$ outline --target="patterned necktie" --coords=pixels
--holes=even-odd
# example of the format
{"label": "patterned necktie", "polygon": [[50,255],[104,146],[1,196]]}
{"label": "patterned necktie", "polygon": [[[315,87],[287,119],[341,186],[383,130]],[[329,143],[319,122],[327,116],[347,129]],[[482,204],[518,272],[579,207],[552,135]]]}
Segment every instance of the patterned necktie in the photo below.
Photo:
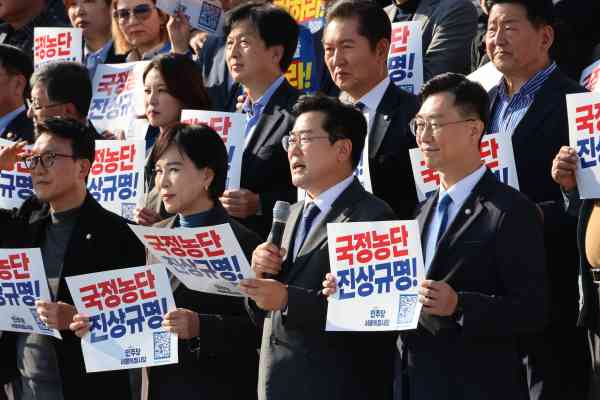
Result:
{"label": "patterned necktie", "polygon": [[446,230],[448,222],[449,214],[448,210],[449,206],[452,202],[452,199],[446,192],[439,201],[437,206],[438,212],[442,214],[438,232],[437,235],[436,244],[439,243],[440,238],[442,237]]}
{"label": "patterned necktie", "polygon": [[321,211],[315,203],[311,202],[305,207],[303,214],[302,227],[303,227],[301,240],[299,243],[298,249],[301,248],[309,233],[314,220]]}

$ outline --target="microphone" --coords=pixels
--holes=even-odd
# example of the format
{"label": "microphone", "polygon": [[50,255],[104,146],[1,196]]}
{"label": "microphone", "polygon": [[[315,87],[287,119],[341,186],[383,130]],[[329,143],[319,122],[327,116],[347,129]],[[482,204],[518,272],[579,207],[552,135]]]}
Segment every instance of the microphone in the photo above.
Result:
{"label": "microphone", "polygon": [[272,243],[278,247],[281,247],[282,238],[286,223],[290,213],[290,204],[285,201],[277,201],[273,209],[273,220],[269,237],[269,242]]}

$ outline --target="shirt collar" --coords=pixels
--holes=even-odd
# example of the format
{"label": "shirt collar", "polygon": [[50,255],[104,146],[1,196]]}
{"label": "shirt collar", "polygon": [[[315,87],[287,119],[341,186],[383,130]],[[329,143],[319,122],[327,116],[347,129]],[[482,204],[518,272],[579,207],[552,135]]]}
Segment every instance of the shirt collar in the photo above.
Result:
{"label": "shirt collar", "polygon": [[242,107],[243,111],[248,114],[253,115],[261,112],[263,108],[267,105],[270,99],[283,82],[285,78],[282,74],[271,84],[260,98],[256,102],[252,103],[249,97],[247,97]]}
{"label": "shirt collar", "polygon": [[93,51],[89,50],[87,46],[84,47],[84,58],[86,59],[91,56],[93,56],[102,61],[106,61],[106,56],[110,49],[113,44],[113,40],[108,40],[101,48],[95,51]]}
{"label": "shirt collar", "polygon": [[352,182],[354,178],[353,173],[346,178],[318,195],[318,196],[314,198],[310,198],[307,193],[304,203],[304,210],[311,203],[315,203],[321,212],[328,211],[331,207],[333,203],[339,196]]}
{"label": "shirt collar", "polygon": [[367,93],[356,102],[355,104],[360,102],[364,104],[368,110],[373,111],[377,110],[378,107],[388,87],[391,82],[387,75],[382,81],[375,86]]}
{"label": "shirt collar", "polygon": [[487,169],[485,165],[481,165],[479,168],[456,183],[446,190],[442,185],[440,185],[439,194],[440,199],[446,192],[451,197],[453,205],[457,207],[461,207],[473,190],[476,185],[484,175]]}
{"label": "shirt collar", "polygon": [[21,106],[15,110],[4,115],[4,116],[0,117],[0,133],[3,133],[4,131],[12,121],[15,118],[21,113],[26,110],[24,105],[23,105]]}
{"label": "shirt collar", "polygon": [[[552,62],[549,66],[541,70],[536,73],[529,79],[525,83],[513,96],[514,97],[528,96],[533,97],[550,75],[557,67],[556,63]],[[508,91],[506,85],[506,81],[502,78],[499,88],[498,94],[503,101],[509,101],[508,95]]]}

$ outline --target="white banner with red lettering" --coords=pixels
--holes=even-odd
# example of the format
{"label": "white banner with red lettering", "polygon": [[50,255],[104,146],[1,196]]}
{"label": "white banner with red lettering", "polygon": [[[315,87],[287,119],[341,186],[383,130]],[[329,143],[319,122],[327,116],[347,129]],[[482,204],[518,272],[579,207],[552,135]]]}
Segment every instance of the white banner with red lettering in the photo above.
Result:
{"label": "white banner with red lettering", "polygon": [[331,271],[336,276],[337,286],[336,293],[329,298],[326,327],[326,331],[382,331],[414,329],[417,325],[422,305],[418,300],[419,285],[425,276],[418,223],[414,220],[408,221],[391,221],[340,223],[327,224],[329,256]]}
{"label": "white banner with red lettering", "polygon": [[[499,181],[519,190],[519,185],[511,137],[509,135],[497,134],[488,134],[483,136],[480,145],[480,151],[481,159],[487,167],[499,180]],[[439,173],[435,169],[427,167],[423,154],[419,148],[412,148],[409,152],[419,202],[424,201],[437,190],[440,184],[440,178]]]}
{"label": "white banner with red lettering", "polygon": [[226,189],[239,189],[240,185],[242,161],[243,157],[246,119],[244,115],[239,113],[233,113],[212,111],[194,110],[182,110],[181,117],[181,122],[188,124],[204,124],[209,126],[215,130],[221,137],[227,149],[228,157],[228,171],[226,185]]}
{"label": "white banner with red lettering", "polygon": [[102,272],[66,277],[66,281],[78,313],[89,317],[90,330],[81,340],[82,349],[87,372],[108,371],[178,363],[178,336],[167,331],[162,326],[163,316],[176,308],[169,280],[165,269],[162,264],[110,270]]}
{"label": "white banner with red lettering", "polygon": [[99,64],[92,81],[93,94],[88,117],[100,134],[107,131],[119,137],[145,137],[145,132],[130,132],[134,120],[145,113],[144,104],[144,95],[143,72],[149,61],[143,61],[119,64]]}
{"label": "white banner with red lettering", "polygon": [[157,258],[164,265],[189,289],[207,293],[243,297],[239,289],[239,280],[255,277],[246,258],[244,253],[229,224],[222,224],[208,227],[190,228],[158,228],[129,225],[132,230],[153,256]]}
{"label": "white banner with red lettering", "polygon": [[40,249],[35,247],[28,249],[0,249],[0,331],[6,331],[34,333],[52,336],[60,339],[61,335],[57,330],[48,328],[44,322],[39,318],[35,305],[36,300],[52,301],[50,294]]}
{"label": "white banner with red lettering", "polygon": [[423,63],[422,40],[422,23],[418,21],[407,21],[405,22],[397,22],[392,24],[392,37],[388,59],[388,70],[389,76],[392,82],[402,89],[413,94],[418,94],[423,84]]}
{"label": "white banner with red lettering", "polygon": [[[19,208],[25,200],[33,195],[33,188],[31,175],[29,170],[25,165],[23,161],[18,161],[12,168],[4,170],[0,170],[0,208],[5,209]],[[6,147],[14,144],[14,142],[0,138],[0,150]],[[31,146],[27,146],[26,149],[31,149]]]}
{"label": "white banner with red lettering", "polygon": [[595,92],[600,92],[600,59],[591,65],[584,69],[581,75],[580,80],[580,84],[584,87],[590,91]]}
{"label": "white banner with red lettering", "polygon": [[34,27],[34,67],[36,69],[42,65],[52,62],[63,62],[68,61],[81,63],[83,60],[83,30],[79,28]]}
{"label": "white banner with red lettering", "polygon": [[600,93],[596,92],[586,93],[570,94],[566,95],[569,132],[570,146],[576,149],[579,159],[576,174],[577,186],[581,199],[596,199],[600,198]]}

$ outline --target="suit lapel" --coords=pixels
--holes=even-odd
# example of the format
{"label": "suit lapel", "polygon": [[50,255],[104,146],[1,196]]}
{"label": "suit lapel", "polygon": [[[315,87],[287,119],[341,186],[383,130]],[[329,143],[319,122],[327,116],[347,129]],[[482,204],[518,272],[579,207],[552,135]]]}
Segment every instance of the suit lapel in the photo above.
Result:
{"label": "suit lapel", "polygon": [[394,88],[392,87],[393,83],[390,83],[376,111],[370,131],[369,138],[369,158],[374,158],[378,151],[384,139],[390,125],[393,113],[398,110],[394,110],[397,101],[394,97]]}
{"label": "suit lapel", "polygon": [[440,193],[436,193],[435,195],[426,200],[416,218],[419,226],[422,246],[424,249],[425,245],[425,241],[423,236],[425,232],[425,227],[429,222],[431,218],[432,212],[434,209],[433,205],[437,203],[437,198]]}

